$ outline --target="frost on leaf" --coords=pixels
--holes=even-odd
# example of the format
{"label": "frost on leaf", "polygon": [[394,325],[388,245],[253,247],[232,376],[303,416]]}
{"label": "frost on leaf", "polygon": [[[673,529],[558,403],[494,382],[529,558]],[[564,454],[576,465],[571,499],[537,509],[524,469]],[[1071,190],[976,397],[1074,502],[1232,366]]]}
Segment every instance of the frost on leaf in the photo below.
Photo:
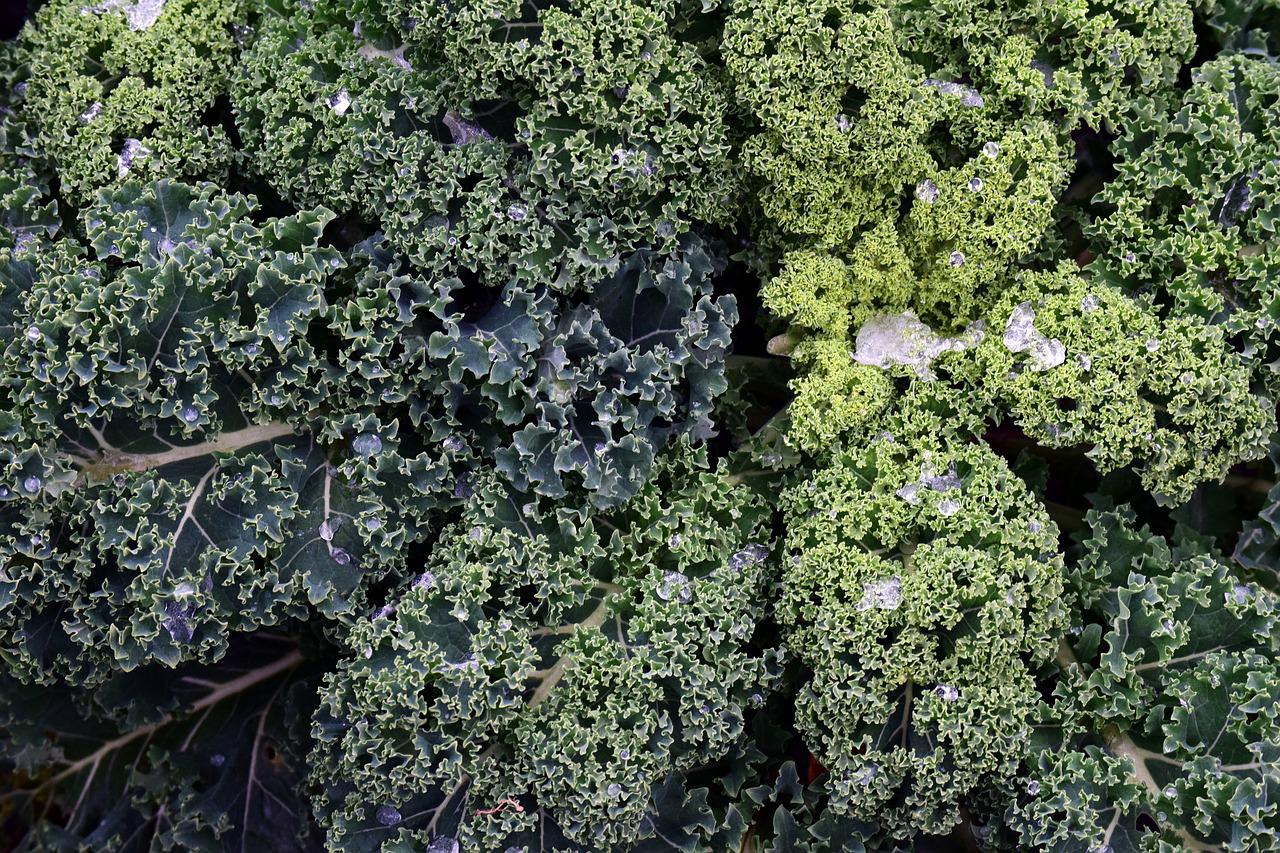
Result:
{"label": "frost on leaf", "polygon": [[977,345],[984,338],[984,330],[980,324],[973,325],[960,336],[952,337],[940,336],[924,323],[911,310],[900,314],[875,316],[866,321],[858,331],[853,359],[858,363],[881,368],[896,365],[909,367],[919,377],[925,379],[936,378],[931,367],[932,362],[945,353],[963,351]]}

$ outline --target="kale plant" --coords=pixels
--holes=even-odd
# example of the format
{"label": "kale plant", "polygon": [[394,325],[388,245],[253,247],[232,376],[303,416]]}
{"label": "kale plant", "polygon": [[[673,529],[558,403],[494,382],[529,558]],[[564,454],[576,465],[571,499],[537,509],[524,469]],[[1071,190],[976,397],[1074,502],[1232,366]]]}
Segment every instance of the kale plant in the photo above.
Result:
{"label": "kale plant", "polygon": [[902,853],[918,851],[1094,853],[1265,852],[1280,847],[1280,380],[1280,9],[1275,0],[820,0],[44,0],[0,52],[0,844],[12,851],[384,851],[388,853]]}

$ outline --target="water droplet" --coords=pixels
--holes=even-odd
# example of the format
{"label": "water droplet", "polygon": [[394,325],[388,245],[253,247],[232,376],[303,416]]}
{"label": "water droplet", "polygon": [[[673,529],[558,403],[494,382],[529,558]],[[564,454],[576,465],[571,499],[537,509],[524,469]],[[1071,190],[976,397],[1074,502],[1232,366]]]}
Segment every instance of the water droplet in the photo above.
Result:
{"label": "water droplet", "polygon": [[340,566],[345,566],[350,564],[352,558],[349,552],[341,548],[333,548],[330,555],[335,563]]}
{"label": "water droplet", "polygon": [[182,410],[181,415],[182,420],[189,424],[195,424],[199,419],[200,415],[197,409],[193,406],[188,406]]}
{"label": "water droplet", "polygon": [[333,112],[339,116],[343,116],[350,109],[352,102],[349,92],[344,88],[327,99],[326,104]]}
{"label": "water droplet", "polygon": [[970,192],[977,193],[983,189],[984,183],[980,177],[974,176],[967,182],[967,187]]}
{"label": "water droplet", "polygon": [[1080,306],[1082,312],[1086,313],[1090,313],[1096,310],[1100,307],[1100,302],[1096,295],[1091,293],[1082,298]]}
{"label": "water droplet", "polygon": [[951,252],[948,259],[950,266],[957,268],[963,265],[966,261],[966,257],[963,252],[956,250]]}
{"label": "water droplet", "polygon": [[1243,605],[1247,603],[1252,596],[1252,590],[1249,586],[1242,584],[1236,584],[1227,596],[1228,603],[1233,602],[1238,605]]}
{"label": "water droplet", "polygon": [[915,191],[915,197],[923,202],[931,204],[935,202],[939,195],[939,189],[934,181],[926,179],[917,184]]}
{"label": "water droplet", "polygon": [[42,486],[42,481],[40,477],[32,475],[25,478],[23,482],[23,489],[29,494],[35,494],[39,492]]}
{"label": "water droplet", "polygon": [[678,533],[674,533],[669,536],[668,543],[669,548],[674,549],[679,548],[683,541],[682,536]]}
{"label": "water droplet", "polygon": [[1041,532],[1042,526],[1040,522],[1036,520],[1029,521],[1028,530],[1033,534],[1037,534]]}
{"label": "water droplet", "polygon": [[1040,792],[1041,786],[1039,782],[1035,780],[1031,780],[1027,785],[1027,793],[1035,797]]}
{"label": "water droplet", "polygon": [[88,124],[95,120],[102,112],[103,106],[100,102],[94,101],[86,110],[79,115],[78,120],[84,124]]}
{"label": "water droplet", "polygon": [[447,837],[437,837],[427,847],[425,853],[459,853],[460,849],[459,843],[453,838]]}
{"label": "water droplet", "polygon": [[849,133],[852,127],[852,123],[849,117],[842,113],[836,116],[836,126],[841,133]]}
{"label": "water droplet", "polygon": [[245,348],[246,354],[252,357],[256,356],[262,352],[262,348],[259,344],[250,342]]}
{"label": "water droplet", "polygon": [[351,446],[353,451],[362,456],[372,456],[380,452],[382,448],[382,440],[377,434],[365,432],[358,435],[352,440]]}
{"label": "water droplet", "polygon": [[8,498],[11,494],[11,490],[6,486],[0,486],[0,499]]}
{"label": "water droplet", "polygon": [[946,498],[938,503],[938,513],[944,517],[949,517],[955,515],[960,509],[960,505],[958,501],[952,498]]}
{"label": "water droplet", "polygon": [[327,519],[319,525],[318,532],[320,538],[326,542],[331,542],[334,535],[334,528]]}
{"label": "water droplet", "polygon": [[1083,354],[1077,354],[1075,357],[1075,363],[1080,370],[1087,372],[1091,371],[1091,367],[1092,365],[1090,356]]}
{"label": "water droplet", "polygon": [[952,685],[940,684],[934,688],[934,692],[939,698],[945,702],[950,703],[957,701],[959,697],[959,692],[957,688]]}
{"label": "water droplet", "polygon": [[920,501],[919,494],[920,486],[916,483],[908,483],[896,491],[897,496],[912,505],[919,505]]}
{"label": "water droplet", "polygon": [[1160,347],[1160,342],[1156,339],[1152,338],[1147,340],[1145,343],[1145,347],[1148,352],[1156,352]]}
{"label": "water droplet", "polygon": [[429,589],[435,584],[435,574],[429,571],[427,571],[422,574],[414,581],[413,586],[416,589]]}
{"label": "water droplet", "polygon": [[757,543],[751,543],[733,555],[729,561],[729,568],[735,571],[740,571],[747,566],[763,562],[769,556],[769,549],[764,545]]}
{"label": "water droplet", "polygon": [[395,808],[389,805],[384,805],[379,807],[376,813],[376,820],[381,824],[385,826],[393,826],[401,822],[402,817],[400,812]]}
{"label": "water droplet", "polygon": [[26,336],[29,341],[36,342],[40,341],[43,336],[39,329],[34,325],[30,325],[26,331]]}
{"label": "water droplet", "polygon": [[444,440],[443,445],[444,449],[451,453],[458,453],[465,449],[465,443],[459,436],[452,435]]}
{"label": "water droplet", "polygon": [[623,790],[621,785],[617,782],[608,784],[606,791],[607,795],[611,798],[617,798],[621,796]]}
{"label": "water droplet", "polygon": [[382,520],[377,517],[370,517],[365,519],[365,526],[368,531],[373,532],[379,530],[382,526]]}
{"label": "water droplet", "polygon": [[[117,157],[118,170],[118,178],[124,178],[132,169],[135,163],[149,156],[151,152],[143,143],[136,139],[128,138]],[[119,250],[113,246],[111,254],[116,254]]]}
{"label": "water droplet", "polygon": [[509,206],[507,213],[508,218],[515,222],[519,222],[525,219],[527,215],[527,210],[524,205],[516,203]]}
{"label": "water droplet", "polygon": [[989,158],[996,158],[1000,152],[999,144],[993,141],[988,141],[982,148],[983,155]]}
{"label": "water droplet", "polygon": [[217,753],[210,756],[209,761],[210,764],[215,767],[220,767],[225,764],[226,758],[223,754]]}
{"label": "water droplet", "polygon": [[688,603],[692,598],[692,591],[688,577],[680,572],[666,571],[656,589],[656,593],[661,600],[668,601],[675,599],[682,603]]}
{"label": "water droplet", "polygon": [[872,609],[895,610],[902,602],[902,585],[899,577],[894,576],[888,578],[868,583],[864,586],[864,594],[857,607],[858,612]]}

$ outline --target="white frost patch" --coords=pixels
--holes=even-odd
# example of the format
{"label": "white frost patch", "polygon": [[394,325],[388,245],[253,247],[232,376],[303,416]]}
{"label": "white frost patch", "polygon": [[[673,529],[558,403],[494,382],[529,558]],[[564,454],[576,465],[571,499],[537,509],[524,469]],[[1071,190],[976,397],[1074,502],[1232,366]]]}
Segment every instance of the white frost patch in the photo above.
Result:
{"label": "white frost patch", "polygon": [[366,43],[359,48],[358,53],[361,57],[369,61],[373,61],[377,59],[389,59],[396,65],[407,70],[411,70],[411,65],[404,55],[407,45],[402,45],[391,50],[383,50],[370,43]]}
{"label": "white frost patch", "polygon": [[118,157],[118,177],[123,178],[131,171],[135,162],[146,158],[152,151],[137,139],[129,138],[125,142],[124,146]]}
{"label": "white frost patch", "polygon": [[902,602],[902,585],[899,577],[894,576],[889,578],[869,583],[864,587],[864,594],[857,606],[857,611],[864,611],[872,609],[895,610]]}
{"label": "white frost patch", "polygon": [[163,11],[166,0],[104,0],[98,4],[81,8],[81,14],[102,14],[106,12],[119,9],[125,14],[128,25],[133,31],[141,31],[149,29],[156,23]]}
{"label": "white frost patch", "polygon": [[1003,337],[1004,345],[1013,353],[1027,352],[1030,356],[1030,368],[1034,371],[1042,372],[1061,365],[1065,359],[1065,348],[1060,340],[1047,338],[1034,327],[1035,313],[1029,301],[1017,305],[1009,317]]}
{"label": "white frost patch", "polygon": [[984,328],[980,322],[971,324],[962,335],[955,337],[940,336],[924,323],[911,310],[895,315],[877,315],[868,320],[858,332],[852,359],[862,364],[882,368],[894,364],[910,366],[922,380],[936,378],[929,366],[934,360],[946,352],[959,352],[977,345],[984,338]]}

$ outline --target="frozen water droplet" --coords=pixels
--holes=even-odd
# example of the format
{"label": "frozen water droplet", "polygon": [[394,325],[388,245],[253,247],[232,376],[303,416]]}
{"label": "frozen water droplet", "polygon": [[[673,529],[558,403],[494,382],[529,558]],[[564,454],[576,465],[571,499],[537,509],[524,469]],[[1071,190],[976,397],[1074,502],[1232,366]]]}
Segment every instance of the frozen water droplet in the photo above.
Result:
{"label": "frozen water droplet", "polygon": [[6,486],[0,486],[0,499],[8,498],[11,494],[11,490]]}
{"label": "frozen water droplet", "polygon": [[767,547],[758,543],[751,543],[733,555],[729,561],[729,568],[735,571],[740,571],[747,566],[763,562],[770,553]]}
{"label": "frozen water droplet", "polygon": [[1171,799],[1175,799],[1177,796],[1177,788],[1173,785],[1169,785],[1164,788],[1162,792],[1165,797]]}
{"label": "frozen water droplet", "polygon": [[897,496],[912,505],[919,505],[920,501],[919,494],[920,486],[916,483],[908,483],[896,491]]}
{"label": "frozen water droplet", "polygon": [[333,548],[330,555],[335,563],[340,566],[345,566],[351,563],[351,557],[350,553],[341,548]]}
{"label": "frozen water droplet", "polygon": [[382,440],[377,434],[366,432],[358,435],[352,440],[351,446],[353,451],[362,456],[372,456],[380,452],[382,448]]}
{"label": "frozen water droplet", "polygon": [[679,548],[682,543],[682,536],[678,533],[674,533],[669,536],[668,543],[669,548],[674,549]]}
{"label": "frozen water droplet", "polygon": [[23,490],[29,494],[36,494],[42,489],[42,478],[33,475],[25,478],[23,482]]}
{"label": "frozen water droplet", "polygon": [[959,692],[957,688],[952,685],[940,684],[934,688],[934,693],[945,702],[950,703],[957,701],[959,697]]}
{"label": "frozen water droplet", "polygon": [[327,99],[326,104],[333,112],[339,116],[345,115],[352,105],[352,101],[349,93],[346,89],[342,89]]}
{"label": "frozen water droplet", "polygon": [[1091,293],[1082,298],[1080,307],[1082,312],[1086,313],[1090,313],[1098,309],[1101,306],[1099,300],[1095,294]]}
{"label": "frozen water droplet", "polygon": [[949,517],[954,515],[960,510],[960,505],[958,501],[952,498],[945,498],[938,503],[938,513],[944,517]]}
{"label": "frozen water droplet", "polygon": [[1013,353],[1028,352],[1030,356],[1030,369],[1039,372],[1059,366],[1065,359],[1065,348],[1059,340],[1047,338],[1034,328],[1035,313],[1029,301],[1021,303],[1012,311],[1003,336],[1004,345]]}
{"label": "frozen water droplet", "polygon": [[611,798],[618,798],[622,793],[622,786],[618,783],[615,782],[608,785],[606,791],[607,795]]}
{"label": "frozen water droplet", "polygon": [[1041,786],[1039,782],[1035,780],[1030,780],[1027,785],[1027,793],[1035,797],[1040,792]]}
{"label": "frozen water droplet", "polygon": [[167,235],[160,240],[158,247],[160,251],[165,254],[172,254],[176,248],[176,245]]}
{"label": "frozen water droplet", "polygon": [[175,597],[182,598],[189,597],[195,593],[195,588],[189,583],[184,582],[175,586],[174,593]]}
{"label": "frozen water droplet", "polygon": [[[123,178],[131,171],[135,163],[149,156],[152,151],[140,141],[133,138],[127,138],[121,151],[117,157],[118,169],[118,177]],[[112,246],[111,254],[117,254],[118,247]]]}
{"label": "frozen water droplet", "polygon": [[330,522],[326,520],[319,525],[318,532],[320,538],[326,542],[331,542],[334,535],[334,529]]}
{"label": "frozen water droplet", "polygon": [[939,195],[939,189],[934,181],[926,179],[917,184],[915,191],[915,197],[923,202],[931,204],[935,202]]}
{"label": "frozen water droplet", "polygon": [[873,609],[894,610],[902,603],[902,585],[899,577],[894,576],[889,578],[871,582],[864,586],[864,595],[857,606],[857,610],[862,611]]}
{"label": "frozen water droplet", "polygon": [[509,206],[507,213],[508,218],[515,222],[519,222],[525,219],[527,215],[527,210],[524,205],[516,203]]}
{"label": "frozen water droplet", "polygon": [[980,177],[974,176],[968,181],[967,185],[968,191],[975,193],[979,192],[983,189],[984,183]]}
{"label": "frozen water droplet", "polygon": [[430,843],[426,849],[426,853],[459,853],[460,849],[459,843],[453,838],[441,836],[435,839]]}
{"label": "frozen water droplet", "polygon": [[676,600],[682,603],[688,603],[692,598],[692,591],[688,577],[680,572],[666,571],[656,589],[656,593],[661,600],[666,601]]}
{"label": "frozen water droplet", "polygon": [[841,133],[848,133],[852,127],[852,123],[849,117],[842,113],[837,115],[835,120],[837,128]]}
{"label": "frozen water droplet", "polygon": [[1242,584],[1236,584],[1228,595],[1228,603],[1234,602],[1236,605],[1245,605],[1252,596],[1252,590],[1249,586]]}
{"label": "frozen water droplet", "polygon": [[982,151],[983,155],[989,158],[996,158],[1000,152],[999,144],[993,141],[989,141],[983,145]]}
{"label": "frozen water droplet", "polygon": [[379,807],[376,813],[376,820],[381,824],[385,826],[393,826],[401,822],[402,817],[400,812],[395,808],[389,805],[384,805]]}
{"label": "frozen water droplet", "polygon": [[79,115],[78,120],[84,124],[88,124],[95,120],[101,113],[103,106],[100,102],[94,101],[86,110]]}
{"label": "frozen water droplet", "polygon": [[1160,342],[1156,339],[1152,338],[1147,340],[1145,343],[1145,347],[1148,352],[1156,352],[1160,347]]}
{"label": "frozen water droplet", "polygon": [[484,538],[484,530],[481,526],[477,525],[472,527],[468,534],[473,542],[481,542]]}
{"label": "frozen water droplet", "polygon": [[1075,362],[1079,369],[1086,372],[1091,371],[1091,367],[1092,365],[1090,356],[1083,354],[1077,354],[1075,357]]}
{"label": "frozen water droplet", "polygon": [[188,406],[183,409],[181,413],[181,417],[183,421],[189,424],[194,424],[200,419],[199,411],[193,406]]}
{"label": "frozen water droplet", "polygon": [[1037,534],[1041,532],[1042,526],[1040,522],[1036,520],[1029,521],[1028,527],[1029,531],[1033,534]]}
{"label": "frozen water droplet", "polygon": [[949,264],[954,268],[958,268],[964,264],[966,260],[966,257],[962,251],[956,250],[950,253],[948,260]]}
{"label": "frozen water droplet", "polygon": [[455,435],[451,435],[444,440],[443,445],[444,449],[451,453],[458,453],[465,449],[465,442],[459,437]]}
{"label": "frozen water droplet", "polygon": [[215,767],[220,767],[224,765],[226,760],[225,755],[218,753],[216,753],[210,756],[209,763]]}
{"label": "frozen water droplet", "polygon": [[413,586],[416,589],[429,589],[435,584],[435,574],[427,570],[415,580]]}
{"label": "frozen water droplet", "polygon": [[164,609],[167,618],[163,619],[163,626],[175,642],[185,643],[190,641],[194,635],[194,631],[188,620],[195,608],[189,609],[173,601],[165,602]]}
{"label": "frozen water droplet", "polygon": [[30,325],[26,331],[26,336],[29,341],[36,342],[40,341],[43,336],[39,329],[34,325]]}

